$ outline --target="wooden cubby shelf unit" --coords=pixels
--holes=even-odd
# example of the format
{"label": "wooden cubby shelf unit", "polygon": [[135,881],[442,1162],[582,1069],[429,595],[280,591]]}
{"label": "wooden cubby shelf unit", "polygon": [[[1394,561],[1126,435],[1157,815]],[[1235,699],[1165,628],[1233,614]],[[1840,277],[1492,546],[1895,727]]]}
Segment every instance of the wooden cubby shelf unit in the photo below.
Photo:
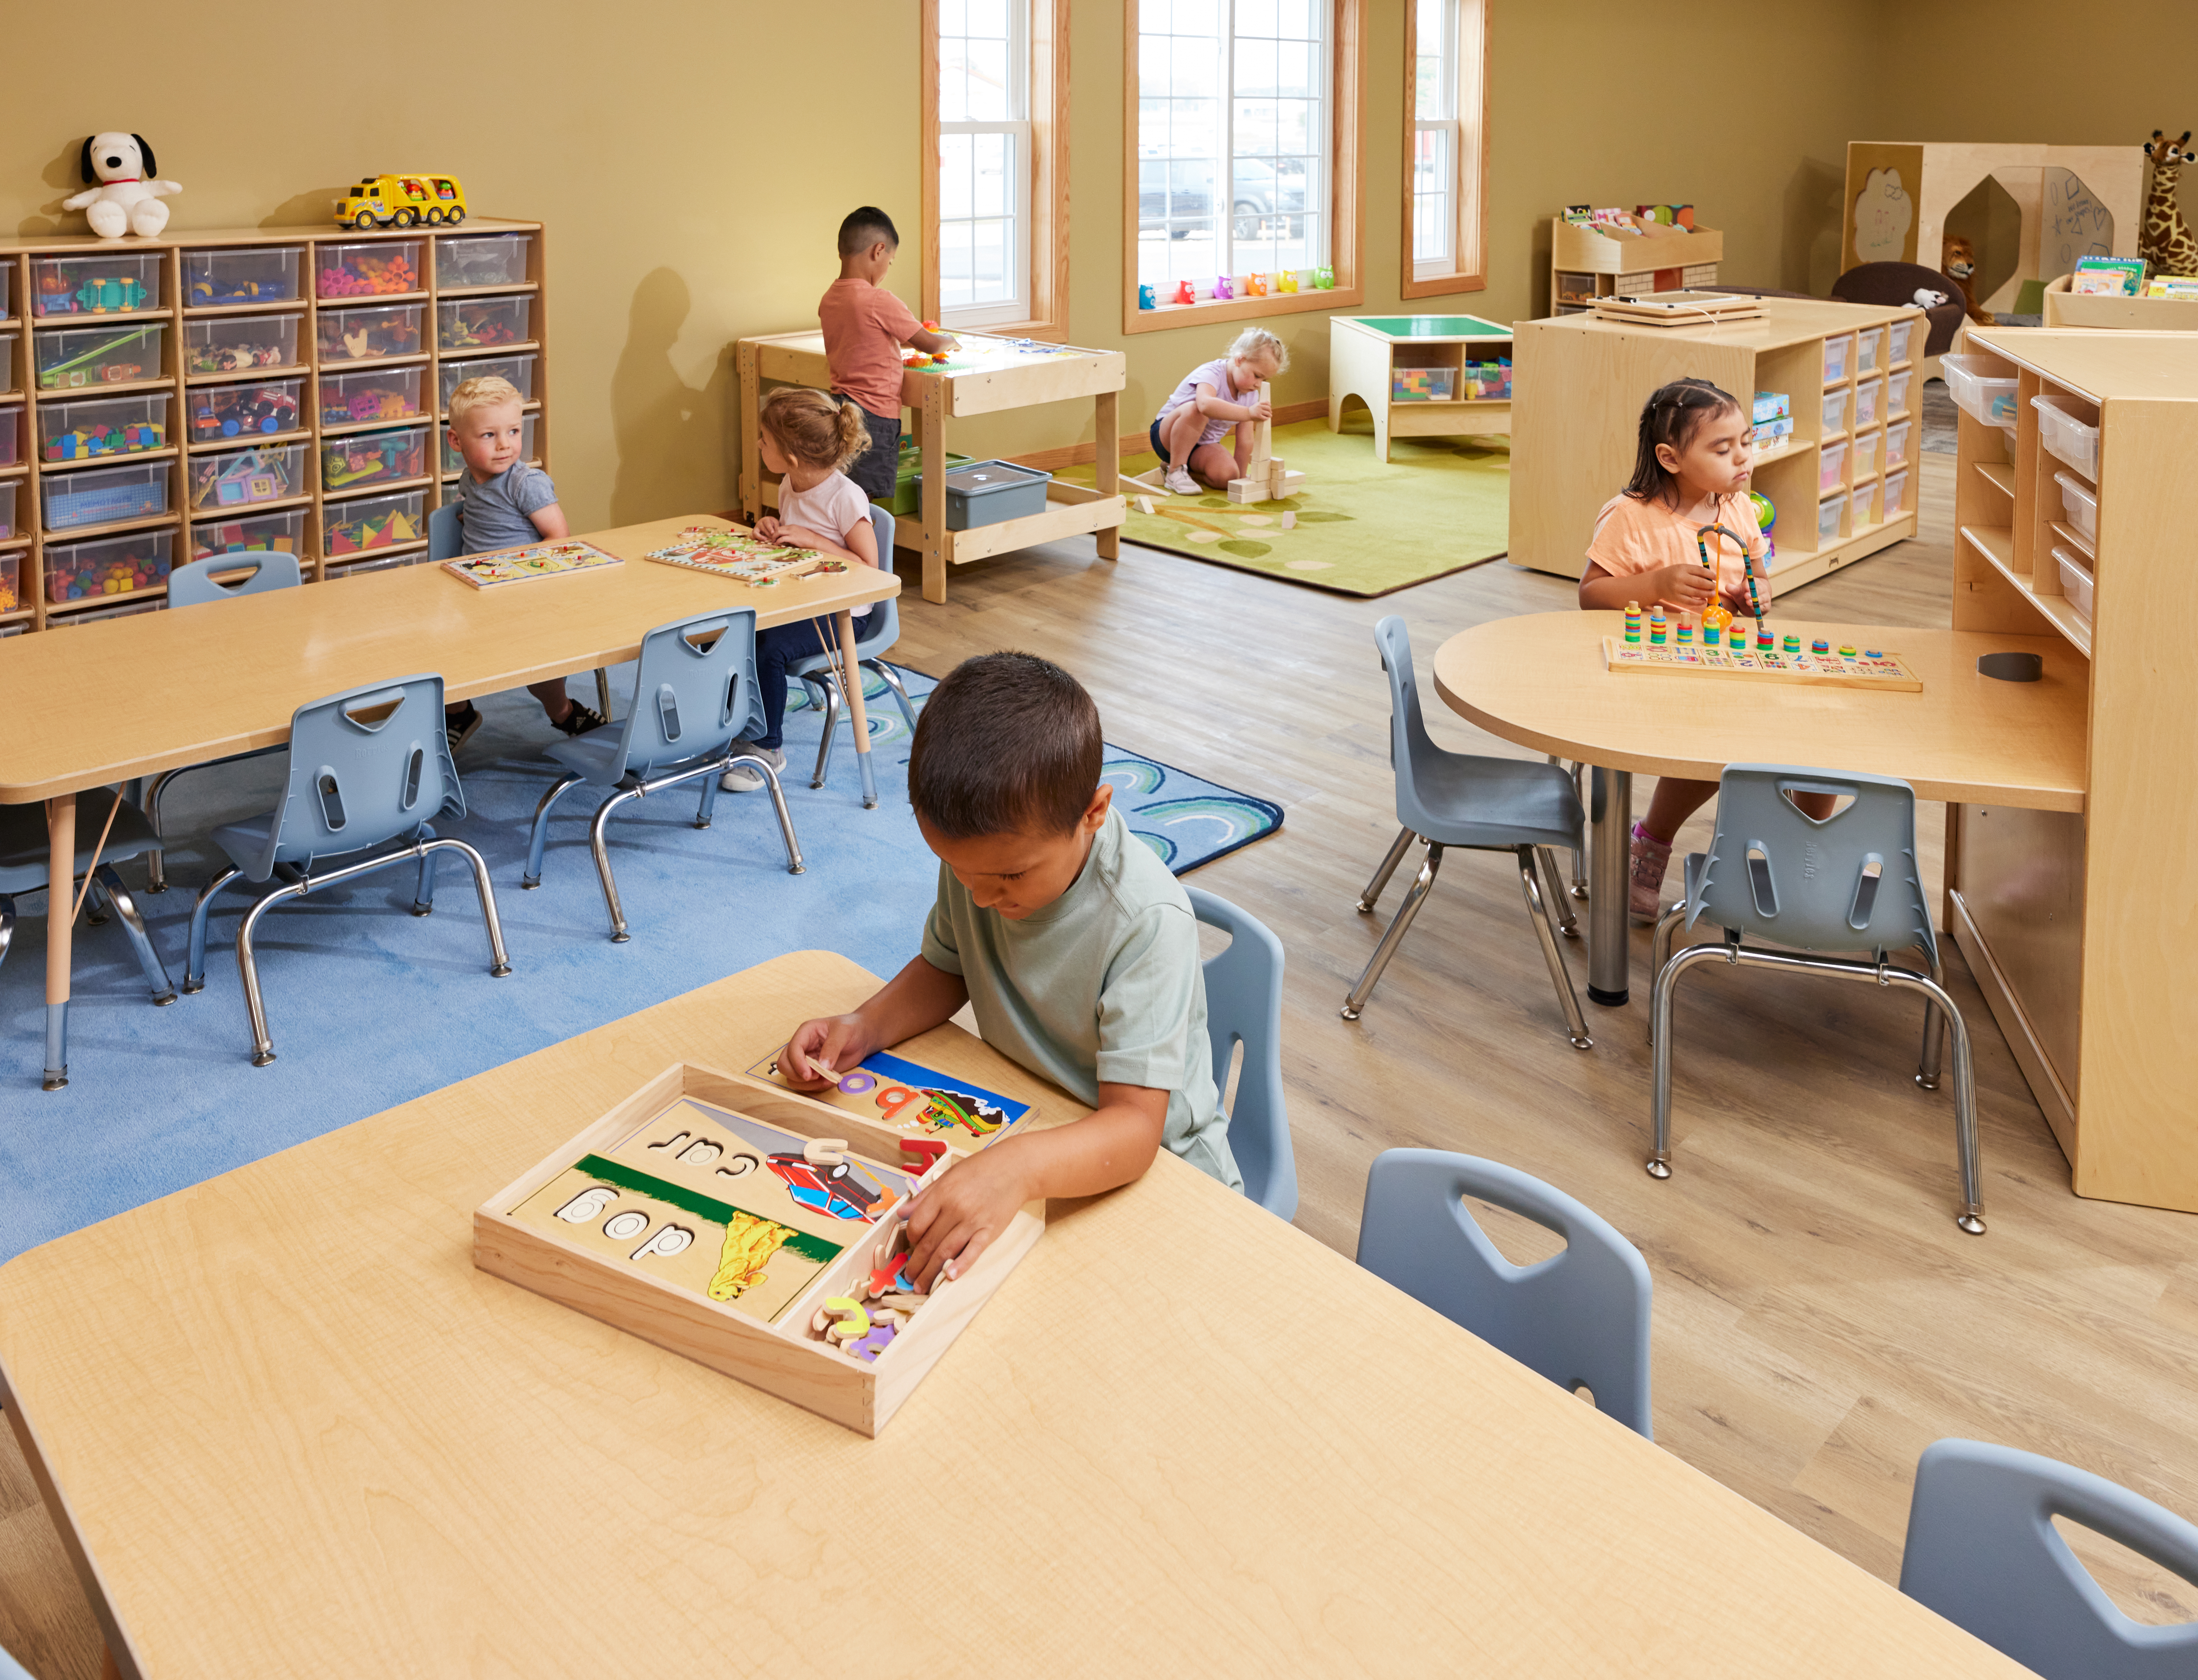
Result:
{"label": "wooden cubby shelf unit", "polygon": [[[0,469],[0,489],[17,485],[16,535],[0,542],[0,561],[18,560],[18,609],[0,613],[0,634],[164,604],[164,585],[53,604],[45,598],[46,551],[113,535],[163,528],[173,531],[173,563],[189,561],[192,525],[301,509],[305,516],[297,554],[308,582],[320,582],[383,560],[416,561],[426,554],[425,516],[443,503],[456,474],[446,471],[440,384],[444,363],[532,355],[533,393],[525,407],[536,431],[531,460],[547,469],[550,461],[544,229],[539,223],[474,217],[456,227],[362,232],[330,224],[170,232],[156,240],[102,241],[84,234],[0,241],[0,264],[9,270],[12,317],[0,320],[0,336],[13,334],[11,377],[0,380],[0,426],[20,412],[22,465]],[[168,395],[166,448],[61,462],[44,460],[38,427],[41,409],[145,393]],[[159,259],[161,307],[125,313],[36,315],[38,259],[143,256]],[[164,328],[158,376],[58,388],[39,387],[36,346],[41,334],[128,327],[137,323]],[[70,529],[46,529],[44,486],[58,475],[142,463],[167,473],[168,511],[160,515]],[[191,509],[188,503],[190,466],[215,452],[303,445],[305,478],[297,495],[259,503]],[[299,247],[299,295],[264,301],[191,306],[188,299],[186,253]],[[185,334],[195,322],[245,323],[265,315],[297,315],[297,360],[291,365],[195,375],[187,370]],[[192,440],[189,403],[221,385],[300,381],[299,427],[286,433]],[[324,491],[321,440],[413,424],[423,426],[427,456],[419,477]],[[420,288],[408,293],[319,298],[322,247],[409,241],[421,246]],[[319,312],[391,305],[420,310],[422,346],[410,354],[325,361],[319,353]],[[321,380],[401,367],[419,369],[422,391],[416,416],[323,427]],[[348,503],[410,491],[423,494],[420,540],[337,555],[325,552],[329,511]],[[526,341],[445,351],[439,346],[439,302],[523,295],[530,306]],[[528,235],[524,278],[507,283],[440,287],[438,255],[445,241],[503,234]]]}

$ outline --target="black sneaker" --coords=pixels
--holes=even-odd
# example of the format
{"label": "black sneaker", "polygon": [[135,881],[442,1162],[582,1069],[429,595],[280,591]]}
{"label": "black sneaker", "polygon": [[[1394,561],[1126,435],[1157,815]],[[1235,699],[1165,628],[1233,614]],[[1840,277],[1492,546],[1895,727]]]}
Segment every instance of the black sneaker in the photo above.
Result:
{"label": "black sneaker", "polygon": [[574,700],[565,718],[554,725],[568,736],[578,736],[603,726],[607,721],[603,716],[589,706]]}
{"label": "black sneaker", "polygon": [[446,712],[446,731],[450,751],[454,758],[458,752],[482,726],[484,718],[472,702],[467,701],[460,711]]}

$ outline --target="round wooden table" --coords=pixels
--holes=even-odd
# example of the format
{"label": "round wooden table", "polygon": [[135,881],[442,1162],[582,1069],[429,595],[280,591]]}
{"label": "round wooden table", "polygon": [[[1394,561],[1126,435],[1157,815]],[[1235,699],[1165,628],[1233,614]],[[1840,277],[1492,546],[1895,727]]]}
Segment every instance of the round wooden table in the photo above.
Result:
{"label": "round wooden table", "polygon": [[[1621,613],[1573,611],[1520,616],[1482,624],[1448,639],[1433,657],[1435,688],[1451,709],[1499,738],[1596,767],[1590,805],[1590,998],[1608,1007],[1629,1001],[1627,900],[1632,774],[1716,780],[1730,763],[1769,763],[1896,776],[1910,782],[1919,798],[2070,811],[2084,810],[2089,687],[2082,660],[2062,638],[1819,623],[1773,617],[1776,631],[1895,653],[1925,683],[1921,694],[1606,669],[1601,639],[1624,634]],[[1979,655],[2008,649],[2038,653],[2044,661],[2041,681],[2009,683],[1977,674]]]}

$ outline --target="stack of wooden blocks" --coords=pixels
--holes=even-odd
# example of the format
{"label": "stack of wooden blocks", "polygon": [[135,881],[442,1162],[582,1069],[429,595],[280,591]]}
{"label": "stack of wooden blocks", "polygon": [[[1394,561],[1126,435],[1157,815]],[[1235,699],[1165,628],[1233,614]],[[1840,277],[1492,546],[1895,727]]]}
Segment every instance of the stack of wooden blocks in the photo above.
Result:
{"label": "stack of wooden blocks", "polygon": [[[1305,482],[1304,473],[1287,469],[1285,461],[1271,453],[1272,421],[1271,418],[1259,421],[1253,451],[1243,477],[1230,481],[1226,489],[1230,501],[1239,504],[1268,500],[1279,501],[1296,493]],[[1259,401],[1271,404],[1271,387],[1263,381],[1259,387]]]}

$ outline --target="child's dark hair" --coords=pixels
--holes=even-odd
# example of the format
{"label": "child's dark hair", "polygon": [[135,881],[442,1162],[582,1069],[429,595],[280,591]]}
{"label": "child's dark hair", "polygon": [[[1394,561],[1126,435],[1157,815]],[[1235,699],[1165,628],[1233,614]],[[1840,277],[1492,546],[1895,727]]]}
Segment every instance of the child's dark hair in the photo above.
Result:
{"label": "child's dark hair", "polygon": [[1701,424],[1726,412],[1742,410],[1737,398],[1706,380],[1686,378],[1667,383],[1653,392],[1642,410],[1638,424],[1637,463],[1624,493],[1639,501],[1677,502],[1676,477],[1665,468],[1656,455],[1660,444],[1682,452]]}
{"label": "child's dark hair", "polygon": [[864,206],[855,210],[844,219],[838,232],[838,253],[843,258],[859,254],[881,240],[897,247],[900,242],[896,228],[886,212],[874,206]]}
{"label": "child's dark hair", "polygon": [[910,801],[918,817],[943,838],[958,840],[1019,832],[1058,835],[1073,830],[1093,799],[1102,770],[1103,747],[1097,708],[1089,694],[1063,669],[1038,656],[1019,652],[997,652],[967,660],[949,674],[924,703],[914,738],[908,773]]}

